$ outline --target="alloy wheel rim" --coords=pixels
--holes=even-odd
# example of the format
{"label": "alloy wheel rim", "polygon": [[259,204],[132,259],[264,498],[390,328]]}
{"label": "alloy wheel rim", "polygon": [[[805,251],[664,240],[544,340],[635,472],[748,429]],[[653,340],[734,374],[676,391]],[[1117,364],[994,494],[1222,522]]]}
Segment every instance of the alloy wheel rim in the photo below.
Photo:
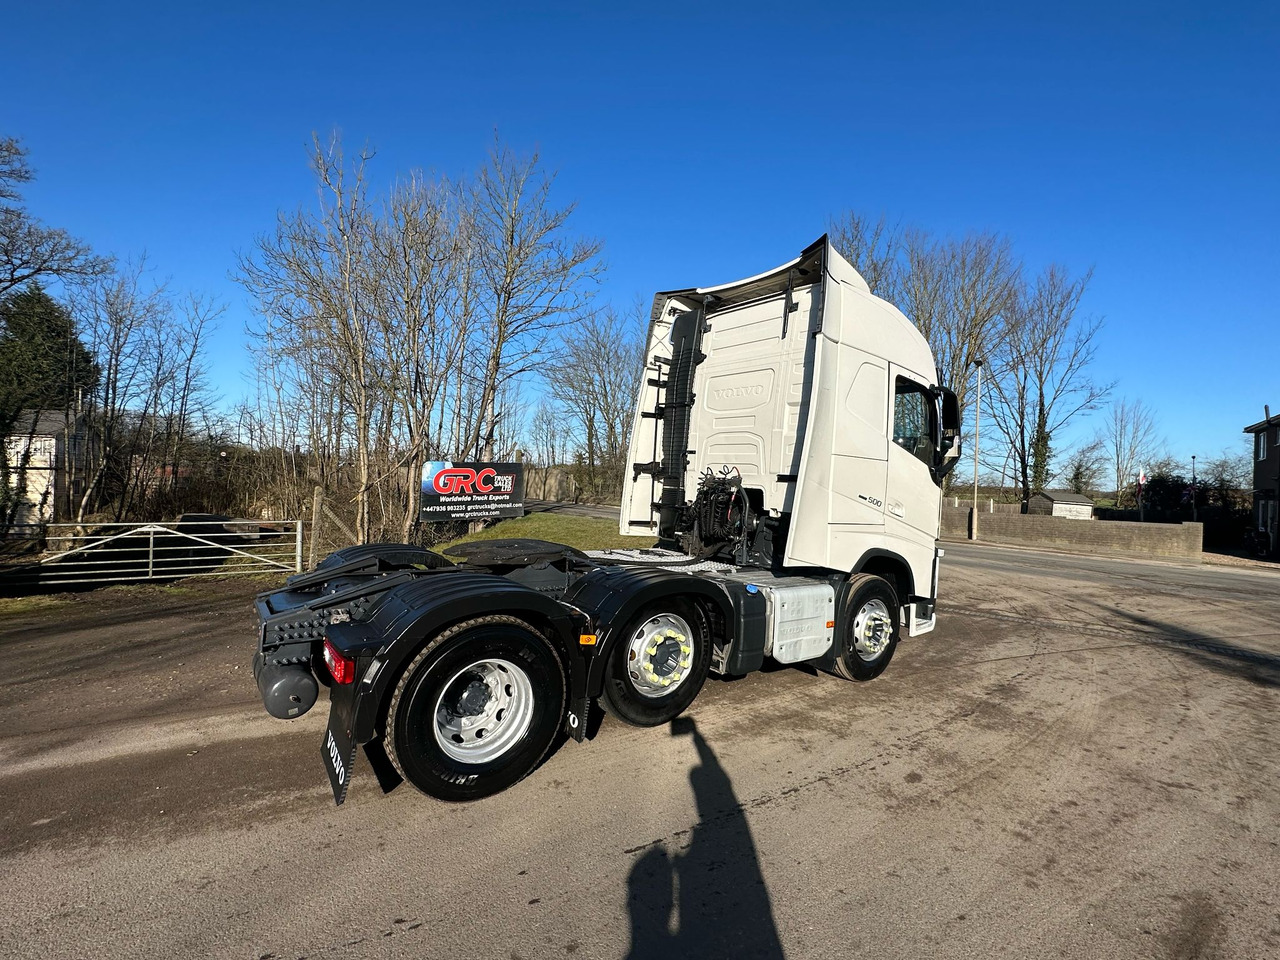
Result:
{"label": "alloy wheel rim", "polygon": [[666,696],[682,686],[692,672],[694,642],[689,624],[679,615],[664,613],[649,618],[634,631],[628,642],[626,672],[637,694],[650,699]]}
{"label": "alloy wheel rim", "polygon": [[873,661],[879,657],[888,645],[892,634],[893,622],[886,604],[878,599],[871,599],[862,606],[855,617],[853,628],[854,649],[859,658],[867,662]]}
{"label": "alloy wheel rim", "polygon": [[509,661],[501,659],[487,659],[477,661],[458,671],[444,686],[435,706],[432,722],[436,743],[447,756],[462,763],[477,764],[488,762],[506,753],[522,740],[531,725],[534,707],[533,684],[525,670]]}

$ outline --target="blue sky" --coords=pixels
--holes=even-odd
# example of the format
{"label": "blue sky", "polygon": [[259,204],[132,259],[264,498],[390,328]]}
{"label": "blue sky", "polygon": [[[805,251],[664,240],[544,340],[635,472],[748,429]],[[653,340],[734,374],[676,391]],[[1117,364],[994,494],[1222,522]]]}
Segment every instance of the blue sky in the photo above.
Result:
{"label": "blue sky", "polygon": [[657,289],[733,279],[782,262],[824,231],[828,216],[850,206],[946,233],[978,229],[1006,232],[1033,270],[1051,261],[1096,272],[1085,306],[1107,321],[1095,375],[1155,408],[1174,455],[1204,457],[1239,445],[1240,427],[1261,419],[1264,401],[1280,408],[1277,281],[1280,277],[1280,14],[1275,4],[1082,4],[1029,13],[1035,5],[956,5],[756,4],[614,4],[601,14],[590,4],[310,4],[24,4],[7,12],[0,132],[24,138],[40,178],[27,193],[32,212],[119,256],[142,253],[177,287],[214,293],[228,305],[214,361],[215,382],[227,398],[244,392],[246,300],[228,276],[235,254],[271,225],[277,208],[293,208],[313,198],[304,153],[312,131],[340,128],[350,145],[366,140],[377,149],[375,181],[415,167],[457,175],[479,166],[496,129],[519,151],[537,147],[557,176],[558,199],[577,201],[576,227],[605,241],[610,270],[603,294],[623,303]]}

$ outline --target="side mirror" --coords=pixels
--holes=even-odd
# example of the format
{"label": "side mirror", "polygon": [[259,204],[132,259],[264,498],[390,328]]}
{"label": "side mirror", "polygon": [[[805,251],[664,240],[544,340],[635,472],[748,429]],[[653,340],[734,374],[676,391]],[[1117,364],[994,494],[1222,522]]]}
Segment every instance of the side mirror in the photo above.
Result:
{"label": "side mirror", "polygon": [[951,471],[958,461],[960,454],[959,434],[960,430],[960,409],[955,393],[944,387],[933,387],[932,391],[938,406],[938,435],[936,441],[937,454],[935,460],[934,474],[939,481]]}

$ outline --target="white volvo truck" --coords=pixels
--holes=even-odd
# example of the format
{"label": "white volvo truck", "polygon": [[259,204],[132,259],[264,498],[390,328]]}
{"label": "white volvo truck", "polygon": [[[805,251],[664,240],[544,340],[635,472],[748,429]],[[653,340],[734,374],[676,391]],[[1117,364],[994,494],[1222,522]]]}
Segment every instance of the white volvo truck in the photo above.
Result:
{"label": "white volvo truck", "polygon": [[853,680],[872,680],[888,666],[903,628],[912,637],[934,629],[941,482],[958,457],[959,411],[953,394],[940,384],[926,339],[897,308],[873,295],[857,271],[823,238],[781,267],[735,283],[661,293],[655,296],[620,517],[621,533],[645,537],[644,548],[585,553],[557,544],[527,540],[488,541],[451,548],[447,558],[404,544],[371,544],[343,550],[256,601],[261,626],[253,668],[266,709],[277,718],[299,717],[315,704],[321,684],[330,689],[330,719],[321,750],[337,803],[343,802],[360,745],[385,790],[405,780],[429,795],[446,800],[471,800],[505,789],[535,769],[562,732],[584,740],[595,703],[624,722],[650,727],[671,721],[691,705],[709,674],[742,675],[773,661],[810,664]]}

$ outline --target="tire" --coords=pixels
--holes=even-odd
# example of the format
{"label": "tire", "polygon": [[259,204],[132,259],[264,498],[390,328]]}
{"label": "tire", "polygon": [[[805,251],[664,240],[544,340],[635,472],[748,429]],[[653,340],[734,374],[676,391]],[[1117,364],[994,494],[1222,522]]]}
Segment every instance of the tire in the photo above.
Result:
{"label": "tire", "polygon": [[607,712],[629,724],[648,727],[668,723],[689,707],[702,688],[710,668],[711,642],[706,618],[698,607],[684,600],[674,599],[650,604],[631,620],[613,643],[605,676],[602,703]]}
{"label": "tire", "polygon": [[442,632],[423,647],[402,675],[389,702],[383,745],[398,773],[418,790],[437,799],[455,802],[474,800],[500,792],[527,776],[543,760],[558,736],[566,705],[567,687],[563,660],[552,644],[525,621],[509,616],[487,616],[460,623]]}
{"label": "tire", "polygon": [[[900,620],[899,602],[893,586],[882,578],[865,574],[851,576],[842,622],[843,626],[834,672],[848,680],[868,681],[880,676],[891,660],[899,640]],[[862,634],[860,646],[858,633]]]}

